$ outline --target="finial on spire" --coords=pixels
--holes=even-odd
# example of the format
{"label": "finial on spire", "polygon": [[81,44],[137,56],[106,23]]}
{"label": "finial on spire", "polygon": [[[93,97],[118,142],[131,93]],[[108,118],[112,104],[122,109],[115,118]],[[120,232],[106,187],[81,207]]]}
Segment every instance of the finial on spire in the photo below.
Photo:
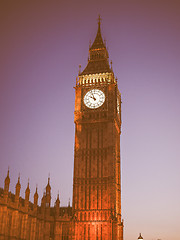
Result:
{"label": "finial on spire", "polygon": [[139,235],[138,240],[142,239],[143,240],[143,238],[140,232]]}
{"label": "finial on spire", "polygon": [[48,178],[48,186],[50,183],[50,173],[49,171]]}
{"label": "finial on spire", "polygon": [[101,24],[101,20],[102,20],[100,16],[100,13],[98,16],[98,23],[99,27]]}
{"label": "finial on spire", "polygon": [[38,187],[36,183],[36,190],[34,194],[34,207],[36,207],[38,202],[38,194],[37,189]]}
{"label": "finial on spire", "polygon": [[50,175],[49,173],[48,182],[46,186],[46,195],[50,195],[51,193],[50,179]]}
{"label": "finial on spire", "polygon": [[70,199],[69,197],[68,207],[70,207]]}
{"label": "finial on spire", "polygon": [[8,169],[6,178],[9,178],[9,167],[8,165]]}
{"label": "finial on spire", "polygon": [[10,180],[9,175],[9,166],[8,168],[7,175],[4,181],[4,188],[8,193],[9,189]]}
{"label": "finial on spire", "polygon": [[20,182],[20,174],[19,172],[18,181],[16,185],[16,193],[15,194],[17,198],[20,194],[21,185]]}
{"label": "finial on spire", "polygon": [[29,188],[29,177],[28,179],[27,188]]}
{"label": "finial on spire", "polygon": [[60,200],[59,197],[59,192],[58,190],[57,198],[55,202],[56,209],[56,213],[59,213]]}
{"label": "finial on spire", "polygon": [[20,174],[19,172],[18,179],[18,183],[20,183]]}
{"label": "finial on spire", "polygon": [[25,191],[25,200],[29,200],[30,191],[29,184],[29,179],[28,177],[28,182],[27,187]]}
{"label": "finial on spire", "polygon": [[81,64],[79,64],[79,75],[81,72]]}
{"label": "finial on spire", "polygon": [[58,189],[57,199],[59,199],[59,191]]}

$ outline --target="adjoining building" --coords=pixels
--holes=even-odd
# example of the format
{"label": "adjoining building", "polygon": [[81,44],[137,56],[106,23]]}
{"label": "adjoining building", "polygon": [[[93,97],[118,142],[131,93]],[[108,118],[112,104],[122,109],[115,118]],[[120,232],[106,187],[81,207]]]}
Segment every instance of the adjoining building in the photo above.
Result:
{"label": "adjoining building", "polygon": [[75,91],[75,113],[74,111],[75,133],[74,167],[73,186],[73,198],[72,207],[60,207],[60,200],[58,195],[53,207],[51,205],[51,193],[50,178],[48,181],[45,192],[41,200],[41,205],[38,207],[38,194],[37,187],[34,196],[34,202],[29,202],[30,191],[28,183],[25,193],[25,199],[20,197],[20,193],[21,185],[19,176],[14,195],[9,191],[10,179],[8,170],[7,176],[4,182],[4,189],[0,189],[0,240],[10,239],[47,240],[45,239],[64,240],[123,240],[123,223],[121,217],[121,172],[120,149],[121,119],[121,95],[118,89],[117,82],[112,67],[109,63],[109,55],[101,34],[101,20],[99,16],[98,25],[98,29],[96,37],[89,49],[88,63],[84,70],[79,72],[76,82]]}

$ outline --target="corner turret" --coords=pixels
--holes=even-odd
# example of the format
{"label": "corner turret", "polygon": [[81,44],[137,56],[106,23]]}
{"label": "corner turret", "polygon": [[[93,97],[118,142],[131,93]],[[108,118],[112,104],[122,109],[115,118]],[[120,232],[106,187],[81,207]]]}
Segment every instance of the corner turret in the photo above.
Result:
{"label": "corner turret", "polygon": [[37,212],[38,202],[38,196],[37,187],[36,185],[36,190],[34,194],[34,200],[33,211],[36,212]]}
{"label": "corner turret", "polygon": [[38,202],[38,196],[37,187],[36,185],[36,190],[34,194],[34,206],[37,206]]}
{"label": "corner turret", "polygon": [[55,212],[56,216],[59,216],[60,200],[59,198],[59,194],[58,192],[57,198],[55,204]]}
{"label": "corner turret", "polygon": [[9,167],[8,170],[7,175],[4,182],[4,195],[8,195],[10,182],[9,171]]}
{"label": "corner turret", "polygon": [[50,207],[51,199],[51,190],[50,181],[50,177],[48,177],[48,183],[46,187],[46,207]]}
{"label": "corner turret", "polygon": [[25,206],[26,210],[28,210],[29,204],[30,188],[29,187],[29,178],[28,181],[27,187],[25,191]]}
{"label": "corner turret", "polygon": [[21,187],[20,180],[20,175],[19,173],[18,181],[16,185],[15,197],[15,201],[17,205],[19,202],[20,191]]}
{"label": "corner turret", "polygon": [[28,181],[27,187],[25,191],[25,201],[29,201],[30,192],[29,183],[29,178]]}

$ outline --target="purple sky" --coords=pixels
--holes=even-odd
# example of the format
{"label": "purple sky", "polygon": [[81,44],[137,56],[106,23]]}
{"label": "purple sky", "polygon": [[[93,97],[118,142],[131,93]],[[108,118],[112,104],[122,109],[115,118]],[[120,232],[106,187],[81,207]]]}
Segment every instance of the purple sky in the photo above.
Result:
{"label": "purple sky", "polygon": [[87,63],[89,40],[94,40],[97,29],[97,17],[100,12],[102,19],[102,33],[107,42],[110,58],[113,62],[113,68],[118,80],[119,89],[122,95],[122,123],[121,148],[122,170],[122,212],[125,223],[125,240],[137,239],[140,231],[145,240],[168,239],[179,240],[180,232],[180,68],[180,1],[166,0],[82,1],[44,1],[13,1],[5,0],[0,2],[0,170],[0,187],[3,187],[8,167],[10,165],[10,190],[14,193],[19,171],[21,176],[21,194],[22,198],[30,177],[31,201],[37,184],[40,199],[47,182],[48,174],[50,173],[52,192],[52,206],[59,190],[62,205],[67,205],[69,196],[72,200],[72,188],[74,129],[73,117],[74,105],[74,89],[79,63],[84,68]]}

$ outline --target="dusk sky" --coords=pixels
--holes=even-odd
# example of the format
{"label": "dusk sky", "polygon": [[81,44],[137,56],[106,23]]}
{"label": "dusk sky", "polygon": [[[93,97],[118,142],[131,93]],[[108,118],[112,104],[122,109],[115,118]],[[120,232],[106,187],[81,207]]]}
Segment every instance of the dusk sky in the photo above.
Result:
{"label": "dusk sky", "polygon": [[75,93],[74,89],[79,63],[83,70],[87,64],[89,41],[93,41],[96,35],[98,13],[102,19],[102,34],[106,41],[114,72],[118,79],[118,84],[122,97],[122,123],[121,146],[122,189],[122,217],[124,221],[124,240],[135,240],[141,231],[144,240],[180,240],[180,234],[180,0],[134,0],[104,1],[100,0],[86,1],[36,0],[38,1],[0,0],[0,187],[3,187],[8,167],[10,167],[10,191],[14,193],[19,173],[21,181],[21,194],[23,198],[29,177],[31,193],[30,198],[32,202],[36,186],[38,184],[39,204],[49,175],[51,184],[52,196],[51,206],[53,206],[59,190],[61,206],[67,206],[70,197],[72,202],[73,167],[74,153],[74,109]]}

